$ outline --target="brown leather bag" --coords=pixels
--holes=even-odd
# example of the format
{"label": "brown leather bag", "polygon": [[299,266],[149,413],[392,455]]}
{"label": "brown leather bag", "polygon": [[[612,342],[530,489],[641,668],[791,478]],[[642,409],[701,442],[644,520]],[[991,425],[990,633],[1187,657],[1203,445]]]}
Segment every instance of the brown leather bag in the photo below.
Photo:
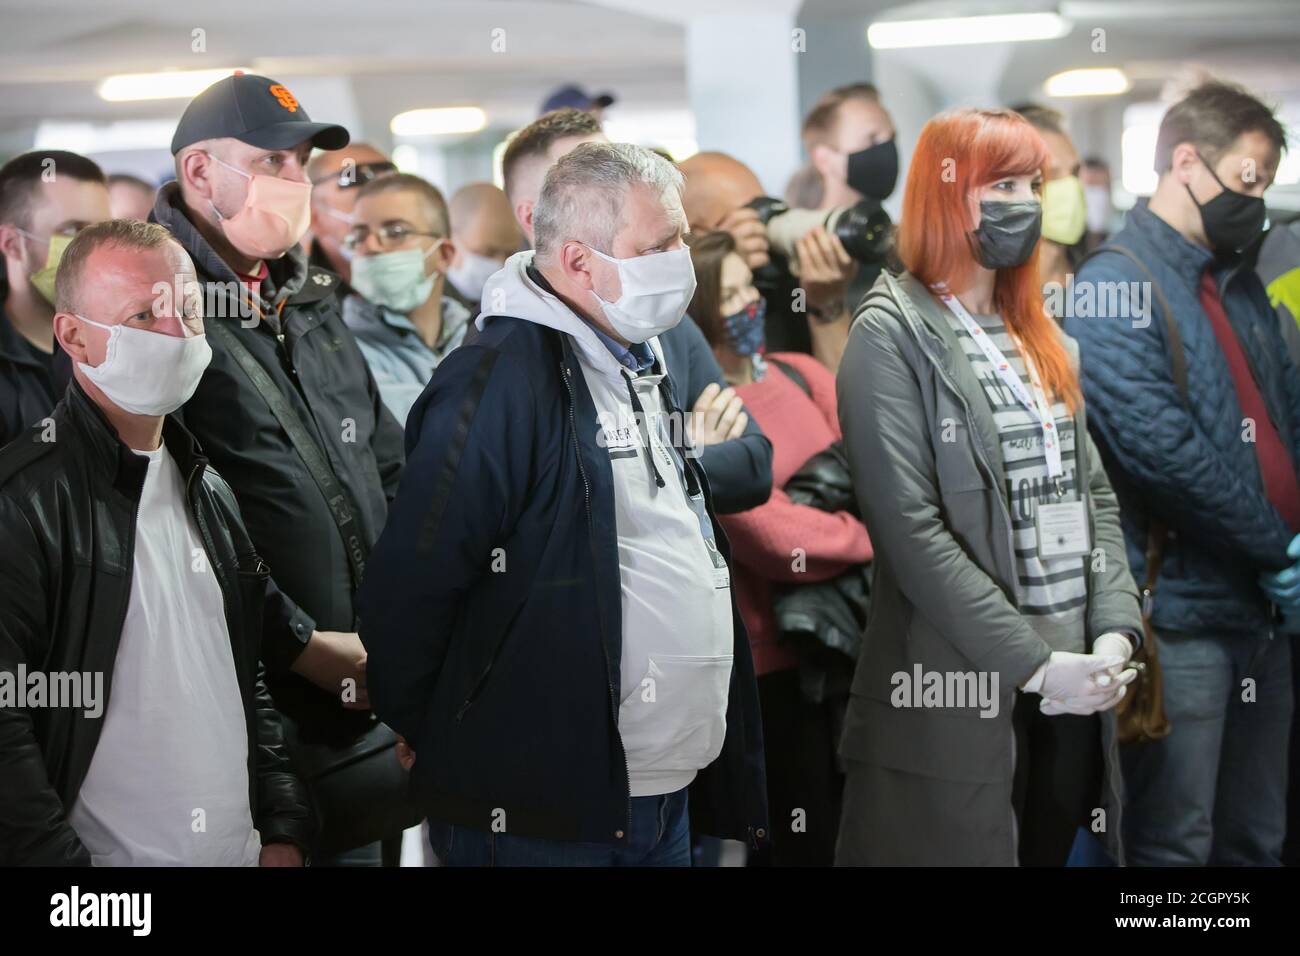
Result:
{"label": "brown leather bag", "polygon": [[1133,659],[1139,670],[1138,676],[1129,686],[1128,692],[1117,706],[1118,736],[1121,744],[1138,743],[1165,738],[1170,732],[1171,726],[1164,708],[1162,671],[1160,667],[1157,638],[1151,626],[1151,616],[1158,577],[1168,536],[1167,527],[1153,520],[1149,528],[1146,556],[1146,578],[1141,590],[1141,606],[1144,635],[1143,645],[1134,652]]}

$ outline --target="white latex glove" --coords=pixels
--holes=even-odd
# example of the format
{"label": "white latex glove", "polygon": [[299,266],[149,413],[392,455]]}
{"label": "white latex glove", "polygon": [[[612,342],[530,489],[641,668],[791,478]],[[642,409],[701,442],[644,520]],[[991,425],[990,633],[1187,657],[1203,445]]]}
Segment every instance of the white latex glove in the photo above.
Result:
{"label": "white latex glove", "polygon": [[[1107,670],[1107,674],[1114,679],[1119,677],[1125,664],[1130,660],[1134,651],[1134,645],[1128,636],[1118,632],[1107,632],[1097,638],[1094,643],[1092,653],[1099,656],[1117,656],[1122,658],[1121,663]],[[1106,686],[1110,683],[1099,677],[1097,682],[1101,686]]]}
{"label": "white latex glove", "polygon": [[1127,685],[1136,678],[1138,672],[1130,670],[1122,673],[1111,686],[1105,689],[1110,692],[1101,698],[1094,697],[1055,699],[1043,698],[1040,704],[1040,712],[1047,716],[1063,714],[1088,715],[1113,709],[1127,693]]}
{"label": "white latex glove", "polygon": [[[1082,654],[1067,652],[1052,652],[1049,658],[1024,685],[1024,690],[1041,694],[1045,698],[1059,700],[1094,699],[1099,703],[1112,694],[1114,677],[1108,672],[1110,668],[1123,665],[1125,658],[1121,655]],[[1102,685],[1097,682],[1097,676],[1106,676],[1106,683]]]}

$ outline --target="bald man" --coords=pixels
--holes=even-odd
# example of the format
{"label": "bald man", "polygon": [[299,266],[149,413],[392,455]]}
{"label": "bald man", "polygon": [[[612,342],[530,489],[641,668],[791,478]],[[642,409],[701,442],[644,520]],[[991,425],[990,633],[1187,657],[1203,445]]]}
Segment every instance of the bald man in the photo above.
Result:
{"label": "bald man", "polygon": [[303,241],[310,253],[309,263],[336,272],[347,282],[351,279],[350,261],[341,244],[351,226],[357,188],[378,176],[397,171],[396,167],[386,155],[368,143],[353,143],[343,149],[317,152],[308,162],[306,172],[312,184],[310,233]]}
{"label": "bald man", "polygon": [[[795,242],[799,279],[795,279],[782,258],[773,264],[765,227],[747,203],[766,194],[755,173],[742,162],[722,152],[702,152],[678,164],[686,180],[683,202],[691,232],[722,230],[732,234],[766,302],[765,336],[769,352],[793,351],[811,354],[835,372],[846,341],[851,318],[845,296],[848,283],[856,267],[838,239],[819,226]],[[800,287],[806,295],[795,295]]]}
{"label": "bald man", "polygon": [[455,254],[446,276],[466,299],[479,302],[486,279],[502,267],[506,259],[524,246],[525,240],[506,193],[491,183],[478,182],[465,185],[455,192],[449,202],[450,225]]}

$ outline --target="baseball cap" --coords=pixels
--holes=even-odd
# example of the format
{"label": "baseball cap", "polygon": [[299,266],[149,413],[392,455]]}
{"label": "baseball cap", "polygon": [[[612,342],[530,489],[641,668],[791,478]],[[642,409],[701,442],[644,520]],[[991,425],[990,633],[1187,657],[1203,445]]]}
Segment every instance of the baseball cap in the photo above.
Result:
{"label": "baseball cap", "polygon": [[171,143],[172,155],[195,142],[209,139],[230,137],[263,149],[288,149],[310,140],[313,146],[327,150],[339,149],[347,145],[350,138],[346,128],[336,124],[313,122],[303,107],[285,86],[267,77],[237,71],[211,85],[192,100],[181,117]]}
{"label": "baseball cap", "polygon": [[566,108],[572,108],[585,111],[593,109],[603,109],[615,103],[615,98],[612,93],[606,92],[592,96],[576,85],[566,85],[554,91],[544,102],[541,109],[541,113],[547,113],[557,109]]}

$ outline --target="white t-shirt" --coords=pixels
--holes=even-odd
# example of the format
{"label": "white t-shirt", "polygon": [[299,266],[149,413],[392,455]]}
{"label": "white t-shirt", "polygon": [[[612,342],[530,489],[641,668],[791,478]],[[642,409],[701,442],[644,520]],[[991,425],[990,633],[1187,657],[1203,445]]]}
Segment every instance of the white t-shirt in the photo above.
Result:
{"label": "white t-shirt", "polygon": [[248,738],[221,590],[185,501],[184,477],[165,447],[143,454],[150,460],[138,510],[130,597],[112,676],[111,691],[98,744],[68,820],[98,866],[152,865],[257,866],[261,839],[253,826],[249,801]]}
{"label": "white t-shirt", "polygon": [[627,757],[631,796],[657,795],[679,791],[720,754],[725,736],[728,694],[733,662],[733,617],[728,569],[715,544],[702,497],[689,499],[679,456],[671,449],[672,424],[665,421],[658,383],[664,375],[645,373],[631,380],[646,417],[652,457],[665,484],[659,489],[648,464],[645,440],[633,414],[626,370],[611,376],[607,363],[599,370],[580,360],[598,415],[613,474],[622,602],[622,638],[619,730]]}

